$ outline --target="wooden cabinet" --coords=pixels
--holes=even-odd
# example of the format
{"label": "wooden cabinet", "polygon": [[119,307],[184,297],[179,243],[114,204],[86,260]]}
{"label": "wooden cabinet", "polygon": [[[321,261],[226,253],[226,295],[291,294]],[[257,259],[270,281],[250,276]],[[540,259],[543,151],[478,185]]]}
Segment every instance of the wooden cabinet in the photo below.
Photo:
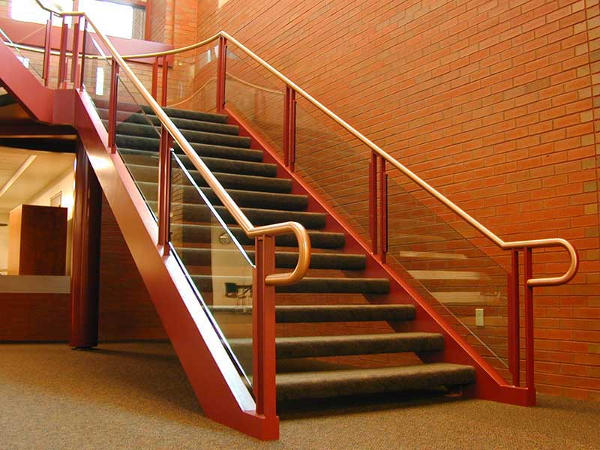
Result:
{"label": "wooden cabinet", "polygon": [[67,234],[67,208],[26,205],[22,205],[11,211],[9,218],[9,240],[8,275],[65,275],[66,266]]}

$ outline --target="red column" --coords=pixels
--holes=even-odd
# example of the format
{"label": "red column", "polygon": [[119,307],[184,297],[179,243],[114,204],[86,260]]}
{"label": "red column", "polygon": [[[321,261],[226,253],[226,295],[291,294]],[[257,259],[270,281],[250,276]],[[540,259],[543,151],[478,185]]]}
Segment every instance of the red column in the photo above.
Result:
{"label": "red column", "polygon": [[99,292],[100,246],[102,192],[99,183],[81,144],[77,156],[77,164],[75,176],[75,201],[73,219],[72,263],[71,268],[71,299],[72,313],[71,334],[69,342],[70,347],[84,348],[93,347],[98,344],[98,314]]}
{"label": "red column", "polygon": [[265,277],[275,271],[275,249],[274,236],[262,236],[256,238],[255,251],[256,257],[253,284],[253,386],[256,404],[256,414],[265,416],[272,423],[278,423],[276,412],[276,361],[275,338],[275,286],[265,284]]}
{"label": "red column", "polygon": [[218,66],[217,69],[217,81],[216,104],[217,112],[220,113],[224,112],[225,102],[226,69],[227,49],[227,41],[225,37],[220,37],[219,40]]}
{"label": "red column", "polygon": [[172,139],[166,128],[162,127],[160,140],[159,155],[159,174],[158,197],[159,201],[158,210],[158,245],[163,247],[163,256],[169,255],[170,225],[171,182],[171,153],[170,149],[172,144]]}
{"label": "red column", "polygon": [[508,339],[509,361],[509,369],[511,373],[514,386],[520,386],[520,317],[519,294],[519,269],[518,250],[512,249],[511,270],[508,276]]}
{"label": "red column", "polygon": [[533,288],[527,285],[527,281],[533,277],[532,270],[532,248],[524,248],[525,301],[525,328],[526,350],[526,386],[528,390],[528,399],[530,404],[534,405],[536,401],[534,378],[534,367],[535,363],[534,350],[534,320],[533,297]]}

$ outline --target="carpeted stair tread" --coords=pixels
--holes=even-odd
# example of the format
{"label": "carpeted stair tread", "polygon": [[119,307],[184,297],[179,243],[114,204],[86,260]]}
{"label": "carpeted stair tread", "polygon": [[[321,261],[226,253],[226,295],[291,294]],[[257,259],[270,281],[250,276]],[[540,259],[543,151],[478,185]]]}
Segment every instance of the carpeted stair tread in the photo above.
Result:
{"label": "carpeted stair tread", "polygon": [[[276,165],[272,164],[261,163],[263,155],[261,151],[236,147],[231,147],[213,144],[205,144],[191,143],[190,145],[199,156],[203,157],[218,158],[226,162],[230,161],[250,164],[254,164],[263,168],[262,172],[249,174],[267,176],[276,176]],[[158,157],[159,143],[159,138],[151,138],[117,134],[116,137],[116,143],[121,155],[127,154],[137,157],[130,162],[137,164],[152,165],[153,159]],[[191,169],[195,168],[188,158],[181,158],[184,154],[176,143],[173,147],[187,169]],[[229,171],[233,173],[245,173],[239,169],[233,170],[221,170],[219,171]],[[144,151],[149,152],[144,154],[138,151]],[[149,157],[144,161],[142,157]]]}
{"label": "carpeted stair tread", "polygon": [[[172,117],[171,119],[175,126],[182,131],[188,130],[193,131],[212,132],[222,134],[239,135],[239,127],[234,125],[177,118]],[[161,126],[161,122],[156,115],[122,111],[117,111],[117,122],[121,123],[125,122],[146,125]],[[108,110],[103,108],[97,108],[98,113],[102,119],[108,119]]]}
{"label": "carpeted stair tread", "polygon": [[[327,253],[313,253],[311,256],[310,269],[317,269],[358,270],[364,270],[366,263],[366,256],[361,254]],[[210,266],[213,256],[226,259],[229,253],[232,261],[239,256],[239,250],[224,248],[220,249],[200,248],[177,248],[177,252],[184,264],[194,266]],[[292,252],[281,252],[277,251],[275,255],[276,268],[292,268],[296,267],[298,257],[298,253]],[[247,253],[251,260],[255,261],[255,251],[248,251]]]}
{"label": "carpeted stair tread", "polygon": [[[219,172],[213,172],[213,174],[221,183],[226,188],[262,192],[289,194],[292,189],[292,181],[289,179],[266,177],[238,174],[231,174]],[[147,182],[156,183],[158,176],[158,166],[132,164],[128,163],[127,167],[137,182]],[[199,186],[207,187],[207,183],[197,170],[189,170],[190,175]],[[191,186],[190,182],[184,174],[178,169],[173,168],[173,176],[185,180],[184,183]]]}
{"label": "carpeted stair tread", "polygon": [[[244,213],[255,226],[291,221],[299,222],[308,229],[321,229],[325,227],[326,214],[300,211],[285,211],[269,209],[249,208],[241,208]],[[178,217],[179,222],[192,223],[209,223],[215,221],[215,217],[206,205],[190,204],[172,203],[171,207],[174,217]],[[225,207],[217,205],[214,208],[227,224],[235,224],[236,222]],[[153,211],[157,211],[157,203],[149,200],[148,205]]]}
{"label": "carpeted stair tread", "polygon": [[[161,109],[171,118],[181,118],[190,120],[220,123],[226,124],[228,121],[228,117],[224,115],[212,113],[200,112],[166,107]],[[140,105],[135,103],[121,102],[117,102],[117,111],[135,112],[139,113],[142,109],[147,114],[154,114],[154,111],[147,105]],[[109,105],[109,101],[101,98],[94,98],[93,100],[96,108],[108,109]]]}
{"label": "carpeted stair tread", "polygon": [[[267,177],[275,177],[277,172],[277,166],[274,164],[270,164],[237,159],[233,159],[217,156],[206,156],[201,149],[194,148],[210,170],[216,172],[224,172],[236,174],[243,174]],[[128,151],[129,147],[125,150],[121,147],[119,147],[119,152],[127,163],[140,164],[145,164],[141,160],[146,158],[145,162],[148,166],[148,163],[154,160],[147,157],[155,158],[159,155],[154,152],[154,156],[149,154],[141,155],[136,152],[132,152]],[[188,165],[193,166],[186,157],[185,162],[182,158],[182,163],[189,169]],[[118,140],[119,136],[117,136],[117,145],[119,146]],[[148,139],[146,138],[132,138],[135,139]]]}
{"label": "carpeted stair tread", "polygon": [[[276,337],[276,357],[281,359],[288,358],[306,358],[336,356],[359,355],[391,353],[413,352],[417,353],[441,351],[444,347],[444,339],[442,334],[413,332],[414,333],[404,333],[328,336],[288,337]],[[252,354],[252,338],[247,338],[227,339],[235,354]]]}
{"label": "carpeted stair tread", "polygon": [[277,387],[277,401],[284,401],[296,399],[321,398],[341,396],[388,393],[409,390],[420,390],[443,386],[469,385],[475,381],[475,369],[470,366],[446,363],[432,363],[421,365],[383,368],[287,373],[277,375],[276,381]]}
{"label": "carpeted stair tread", "polygon": [[[174,236],[179,240],[185,243],[204,244],[211,243],[216,230],[220,235],[225,230],[219,225],[191,224],[174,224],[171,224],[171,230]],[[318,231],[308,229],[308,232],[312,247],[322,249],[338,249],[344,247],[345,243],[345,235],[342,233]],[[241,228],[237,226],[230,226],[229,229],[238,241],[243,245],[254,245],[254,239],[247,236]],[[297,247],[297,242],[294,235],[289,234],[276,236],[275,241],[277,246],[282,247]],[[230,217],[230,223],[234,223],[233,219]]]}
{"label": "carpeted stair tread", "polygon": [[[231,160],[236,160],[261,163],[263,158],[263,153],[259,150],[236,148],[221,146],[198,144],[191,144],[196,153],[203,158],[209,157],[214,158],[221,158]],[[122,145],[118,147],[119,153],[130,162],[134,164],[150,166],[158,166],[158,148],[154,139],[152,142],[140,142],[142,148],[132,148]],[[175,151],[185,167],[189,170],[195,170],[195,168],[189,159],[178,146],[175,146]],[[145,149],[145,144],[152,144],[151,149]]]}
{"label": "carpeted stair tread", "polygon": [[[279,305],[275,307],[276,319],[277,323],[299,323],[322,322],[389,321],[407,321],[415,319],[415,306],[406,304],[398,305],[377,305],[368,304],[364,305]],[[252,307],[230,306],[218,306],[210,306],[213,313],[230,314],[252,314]]]}
{"label": "carpeted stair tread", "polygon": [[[287,293],[337,293],[342,294],[346,293],[371,294],[385,294],[389,293],[389,280],[386,278],[340,278],[318,277],[306,277],[293,285],[276,286],[276,292]],[[234,271],[229,275],[191,275],[191,277],[200,291],[201,292],[213,292],[213,283],[225,283],[233,282],[244,285],[251,285],[252,281],[251,277],[239,275]]]}
{"label": "carpeted stair tread", "polygon": [[[180,130],[190,144],[204,144],[225,146],[239,148],[250,148],[250,138],[237,136],[229,134],[220,134],[212,132],[208,132],[189,130]],[[158,139],[160,130],[150,125],[122,122],[117,125],[116,131],[118,135],[124,135],[149,138]],[[103,121],[104,125],[108,128],[108,121]]]}
{"label": "carpeted stair tread", "polygon": [[[162,109],[169,117],[186,119],[191,120],[213,122],[226,124],[228,122],[228,118],[226,115],[186,110],[166,107]],[[143,109],[146,114],[152,114],[154,113],[149,106],[143,106]]]}
{"label": "carpeted stair tread", "polygon": [[[261,192],[230,189],[226,190],[239,207],[252,207],[274,209],[284,211],[302,211],[307,208],[308,198],[303,195]],[[194,186],[171,185],[171,198],[181,202],[188,203],[204,204],[203,200]],[[158,193],[158,183],[137,182],[138,187],[143,193],[146,199],[152,201],[157,201]],[[220,200],[211,188],[205,187],[200,187],[200,189],[212,205],[222,205]]]}

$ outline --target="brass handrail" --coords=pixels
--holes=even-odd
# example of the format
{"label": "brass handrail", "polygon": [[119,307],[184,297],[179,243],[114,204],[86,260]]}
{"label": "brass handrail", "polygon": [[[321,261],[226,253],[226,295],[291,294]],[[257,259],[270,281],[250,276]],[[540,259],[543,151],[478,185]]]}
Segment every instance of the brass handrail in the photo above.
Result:
{"label": "brass handrail", "polygon": [[[409,169],[402,164],[341,118],[280,72],[226,32],[221,31],[215,35],[198,43],[167,51],[133,55],[129,55],[128,58],[141,58],[171,55],[197,48],[221,37],[226,38],[259,64],[294,90],[376,153],[434,197],[503,250],[525,248],[562,247],[569,253],[570,259],[569,267],[563,275],[558,277],[534,278],[528,280],[527,285],[531,287],[560,285],[568,282],[576,275],[578,264],[578,257],[575,249],[567,240],[559,238],[538,239],[506,242],[495,234]],[[79,15],[83,13],[63,13],[63,15]]]}
{"label": "brass handrail", "polygon": [[98,37],[110,52],[117,63],[126,74],[160,121],[162,125],[171,135],[223,204],[249,237],[255,237],[263,235],[274,236],[290,233],[294,234],[298,242],[299,252],[298,261],[293,271],[288,273],[278,273],[270,274],[265,277],[265,283],[271,285],[283,285],[290,284],[300,281],[306,273],[310,265],[311,247],[310,239],[306,230],[302,225],[296,222],[286,222],[255,227],[241,210],[231,197],[197,154],[182,134],[122,58],[112,44],[84,12],[66,12],[58,14],[64,16],[77,16],[84,17],[87,22],[95,31]]}
{"label": "brass handrail", "polygon": [[220,37],[226,38],[259,64],[294,90],[375,152],[447,207],[503,250],[526,248],[555,247],[562,247],[569,253],[570,259],[569,267],[563,275],[558,277],[534,278],[528,280],[527,285],[532,287],[560,285],[568,282],[576,275],[578,264],[578,257],[575,249],[566,239],[558,238],[538,239],[506,242],[491,231],[413,172],[398,161],[349,124],[272,66],[226,32],[222,31],[216,35],[197,44],[163,52],[133,55],[135,57],[154,57],[166,54],[172,55],[184,50],[205,44]]}

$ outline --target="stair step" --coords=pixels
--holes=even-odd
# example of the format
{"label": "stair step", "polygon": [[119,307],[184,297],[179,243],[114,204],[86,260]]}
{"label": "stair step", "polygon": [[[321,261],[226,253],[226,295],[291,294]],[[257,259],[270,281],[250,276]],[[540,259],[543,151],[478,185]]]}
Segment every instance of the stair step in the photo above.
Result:
{"label": "stair step", "polygon": [[[374,305],[369,304],[365,305],[276,305],[276,322],[281,323],[305,323],[318,322],[393,321],[409,321],[415,319],[415,307],[411,305]],[[229,314],[252,314],[252,307],[243,306],[223,306],[217,305],[211,307],[212,313]]]}
{"label": "stair step", "polygon": [[[262,161],[263,155],[262,151],[245,148],[228,146],[215,143],[195,143],[191,142],[190,145],[200,157],[209,157],[220,158],[228,160],[247,161],[257,163]],[[159,141],[158,137],[153,138],[136,136],[123,134],[116,134],[116,143],[120,153],[124,153],[128,150],[143,151],[150,152],[146,154],[137,153],[138,156],[158,157],[159,145]],[[173,147],[178,155],[183,155],[183,152],[176,142]],[[151,160],[144,162],[138,159],[136,164],[144,164],[149,165]],[[193,165],[186,159],[185,166],[193,169]],[[271,171],[269,176],[275,176],[276,171]]]}
{"label": "stair step", "polygon": [[[179,118],[198,121],[221,123],[226,124],[229,118],[225,115],[193,111],[171,108],[161,108],[171,118]],[[118,102],[117,107],[118,111],[134,112],[139,113],[141,109],[143,111],[149,115],[154,115],[153,110],[147,105],[140,106],[139,104],[123,102]],[[102,98],[94,98],[93,100],[96,108],[108,109],[109,105],[109,101]]]}
{"label": "stair step", "polygon": [[[238,174],[242,174],[267,177],[275,177],[277,173],[277,166],[274,164],[269,164],[237,159],[232,159],[224,158],[232,156],[240,157],[240,154],[233,155],[225,153],[221,156],[205,156],[204,152],[194,146],[194,148],[211,171]],[[117,135],[117,146],[119,146],[119,152],[127,163],[147,165],[151,160],[147,158],[150,157],[158,159],[158,155],[155,151],[153,155],[148,152],[142,156],[138,151],[131,152],[128,146],[123,147],[119,142],[121,135]],[[189,169],[194,167],[187,158],[180,158],[185,167]],[[130,138],[126,136],[122,140],[137,139],[149,139],[147,138]],[[243,152],[255,152],[251,150],[243,150]]]}
{"label": "stair step", "polygon": [[[417,353],[441,351],[444,347],[444,339],[441,334],[431,333],[420,333],[402,333],[334,336],[286,337],[276,337],[276,357],[280,359],[289,358],[305,358],[356,355],[413,352]],[[252,338],[228,339],[229,343],[234,352],[239,355],[252,355]]]}
{"label": "stair step", "polygon": [[[287,194],[291,192],[292,188],[292,181],[289,179],[266,177],[248,175],[213,172],[213,174],[221,183],[226,188],[261,192],[280,193]],[[147,182],[156,182],[158,175],[158,165],[148,165],[128,164],[126,165],[136,181]],[[199,186],[207,187],[207,183],[197,170],[189,170],[189,174]],[[180,169],[173,169],[173,177],[179,177],[183,175],[186,184],[190,184],[186,176],[179,173]]]}
{"label": "stair step", "polygon": [[[306,209],[308,204],[308,198],[304,195],[287,194],[227,189],[228,193],[239,207],[248,207],[265,208],[283,211],[302,211]],[[171,198],[187,204],[205,204],[195,187],[190,185],[185,186],[175,184],[171,186]],[[142,192],[147,200],[152,201],[157,201],[158,197],[158,183],[137,182],[138,187]],[[214,205],[220,205],[221,202],[212,189],[207,187],[201,187],[200,189],[207,198],[210,203]]]}
{"label": "stair step", "polygon": [[[225,232],[221,226],[216,226],[197,224],[172,224],[171,228],[174,238],[186,243],[191,243],[202,244],[211,243],[214,236]],[[343,248],[345,244],[345,235],[342,233],[324,232],[320,231],[308,230],[312,248],[331,249]],[[228,228],[242,245],[254,245],[254,238],[249,238],[240,227],[232,226]],[[297,247],[295,235],[287,234],[285,235],[276,236],[275,241],[277,246],[282,247]],[[230,217],[230,224],[234,220]]]}
{"label": "stair step", "polygon": [[276,380],[278,401],[285,401],[297,399],[318,398],[351,395],[380,394],[411,390],[421,390],[444,386],[452,386],[467,385],[475,382],[475,368],[468,366],[446,363],[422,364],[424,365],[369,369],[337,370],[332,371],[302,372],[278,374]]}
{"label": "stair step", "polygon": [[[177,118],[170,118],[176,127],[183,131],[187,130],[234,135],[239,135],[239,126],[231,125],[221,123],[201,121]],[[153,114],[134,113],[123,111],[117,111],[117,122],[120,123],[124,122],[148,125],[151,123],[155,126],[161,127],[161,123],[157,116]],[[103,108],[96,108],[101,119],[108,119],[108,110]]]}
{"label": "stair step", "polygon": [[[180,130],[184,137],[192,144],[203,144],[225,146],[238,148],[250,148],[250,138],[237,136],[229,134],[221,134],[217,133],[191,130]],[[154,139],[158,139],[160,130],[148,124],[140,124],[134,123],[122,122],[117,125],[116,131],[118,135],[123,135],[149,138]],[[106,128],[108,128],[108,121],[103,121]]]}
{"label": "stair step", "polygon": [[[313,253],[311,257],[310,269],[317,269],[358,270],[364,270],[366,263],[366,256],[358,254],[320,253]],[[216,255],[221,260],[227,260],[228,254],[231,254],[232,261],[239,256],[239,250],[235,249],[185,248],[178,248],[177,252],[184,264],[194,266],[210,266],[212,257]],[[298,257],[298,253],[292,252],[281,252],[277,251],[275,255],[276,268],[292,268],[296,267]],[[247,253],[251,260],[255,261],[255,251],[248,251]]]}
{"label": "stair step", "polygon": [[[386,278],[340,278],[318,277],[305,277],[300,281],[292,285],[276,286],[276,292],[287,293],[356,293],[365,295],[380,294],[389,294],[389,280]],[[238,276],[233,269],[231,276],[223,275],[191,275],[191,277],[200,291],[201,292],[213,292],[213,283],[236,283],[240,285],[252,285],[252,278],[249,276]]]}
{"label": "stair step", "polygon": [[[309,229],[321,229],[325,227],[325,214],[319,213],[291,211],[282,211],[269,209],[247,208],[241,208],[244,213],[255,226],[291,221],[297,222]],[[172,203],[171,207],[174,217],[177,217],[179,222],[194,223],[210,223],[215,220],[214,216],[206,205]],[[215,206],[214,208],[227,224],[235,224],[236,222],[224,206]],[[148,201],[148,205],[153,211],[157,211],[157,202]]]}
{"label": "stair step", "polygon": [[[165,107],[163,109],[167,115],[171,118],[178,118],[199,121],[213,122],[226,124],[228,121],[228,117],[225,115],[210,113],[186,110]],[[155,114],[149,106],[144,105],[142,108],[146,114]]]}

